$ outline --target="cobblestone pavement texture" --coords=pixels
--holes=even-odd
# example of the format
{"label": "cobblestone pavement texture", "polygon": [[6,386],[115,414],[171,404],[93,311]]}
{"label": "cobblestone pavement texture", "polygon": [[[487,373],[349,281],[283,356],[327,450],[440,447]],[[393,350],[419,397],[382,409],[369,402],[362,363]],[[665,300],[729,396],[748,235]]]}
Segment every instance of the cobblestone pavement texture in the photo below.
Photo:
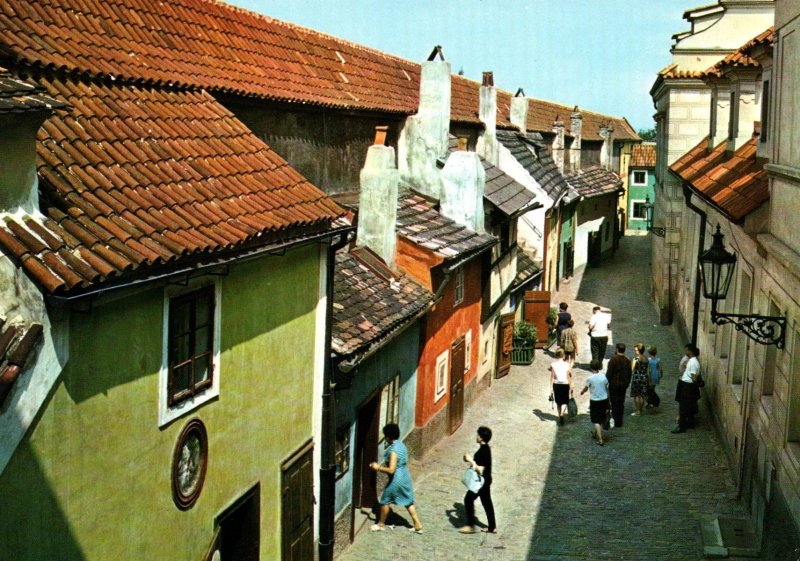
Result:
{"label": "cobblestone pavement texture", "polygon": [[[580,414],[560,428],[549,402],[548,369],[553,357],[539,350],[532,366],[513,366],[510,375],[494,381],[465,414],[463,426],[428,452],[424,459],[410,462],[418,508],[425,532],[422,536],[409,533],[410,518],[404,508],[395,508],[390,520],[396,527],[382,532],[369,532],[367,524],[339,559],[343,561],[408,560],[508,561],[527,560],[555,561],[608,559],[621,560],[697,560],[703,558],[699,518],[713,515],[744,516],[744,509],[737,501],[732,474],[708,415],[701,413],[698,428],[683,434],[670,434],[678,408],[673,397],[683,343],[673,328],[661,326],[649,292],[649,240],[645,237],[624,237],[614,258],[563,283],[553,302],[567,301],[582,340],[575,369],[575,394]],[[590,354],[586,325],[595,303],[612,311],[612,331],[606,356],[610,358],[615,342],[626,342],[631,357],[634,342],[657,345],[665,371],[660,387],[661,407],[634,418],[632,399],[627,397],[624,426],[607,432],[607,445],[598,447],[589,435],[588,394],[578,395],[588,374]],[[499,534],[462,535],[455,530],[463,524],[462,453],[475,450],[475,429],[484,423],[493,429],[494,482],[492,488]],[[475,502],[479,523],[486,521],[481,505]]]}

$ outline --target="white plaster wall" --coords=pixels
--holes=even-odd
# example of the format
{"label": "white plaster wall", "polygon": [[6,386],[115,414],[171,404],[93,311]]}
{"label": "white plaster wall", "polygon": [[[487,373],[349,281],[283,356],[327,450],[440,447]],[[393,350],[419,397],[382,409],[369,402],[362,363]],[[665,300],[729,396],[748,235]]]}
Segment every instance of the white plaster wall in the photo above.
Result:
{"label": "white plaster wall", "polygon": [[68,360],[69,320],[59,317],[58,312],[48,310],[41,293],[31,280],[6,257],[0,255],[0,311],[10,322],[19,317],[27,321],[40,322],[43,327],[43,341],[29,358],[27,366],[20,375],[0,412],[0,474],[4,470],[47,398]]}
{"label": "white plaster wall", "polygon": [[492,304],[498,301],[505,290],[509,287],[516,277],[517,257],[516,251],[512,251],[507,254],[497,265],[492,268],[490,276],[490,299]]}

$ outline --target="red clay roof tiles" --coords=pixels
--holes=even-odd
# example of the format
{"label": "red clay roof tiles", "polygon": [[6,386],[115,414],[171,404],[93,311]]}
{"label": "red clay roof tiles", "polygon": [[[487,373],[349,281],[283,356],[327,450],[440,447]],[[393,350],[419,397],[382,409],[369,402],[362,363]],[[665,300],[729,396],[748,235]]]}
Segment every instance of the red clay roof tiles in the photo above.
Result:
{"label": "red clay roof tiles", "polygon": [[754,136],[733,153],[726,152],[727,141],[723,141],[710,151],[707,148],[708,138],[703,140],[673,164],[669,169],[691,187],[695,192],[734,220],[741,220],[769,199],[769,191],[767,173],[764,169],[764,162],[756,158],[758,136]]}
{"label": "red clay roof tiles", "polygon": [[[560,121],[565,125],[565,134],[570,135],[571,117],[574,107],[537,99],[529,99],[526,127],[529,131],[552,133],[554,121]],[[602,140],[600,133],[600,126],[609,125],[614,128],[613,139],[618,140],[639,140],[639,137],[625,118],[612,117],[578,108],[583,118],[581,134],[583,140]]]}
{"label": "red clay roof tiles", "polygon": [[634,146],[633,145],[629,167],[643,167],[654,168],[656,164],[656,146],[651,144],[639,144]]}

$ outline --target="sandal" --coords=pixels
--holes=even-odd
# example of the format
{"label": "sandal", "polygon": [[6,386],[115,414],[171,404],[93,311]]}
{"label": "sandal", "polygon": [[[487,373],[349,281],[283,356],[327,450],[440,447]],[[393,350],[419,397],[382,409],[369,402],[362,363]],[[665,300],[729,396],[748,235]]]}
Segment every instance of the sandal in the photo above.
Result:
{"label": "sandal", "polygon": [[381,531],[385,531],[385,525],[377,524],[377,523],[370,526],[370,531],[374,532]]}
{"label": "sandal", "polygon": [[424,531],[423,527],[417,528],[412,527],[408,529],[409,532],[417,534],[421,534],[420,535],[424,533]]}
{"label": "sandal", "polygon": [[488,528],[484,528],[480,531],[484,533],[498,534],[497,533],[497,529],[489,530]]}
{"label": "sandal", "polygon": [[474,534],[475,530],[473,526],[464,526],[460,528],[458,528],[458,532],[462,533],[463,534]]}

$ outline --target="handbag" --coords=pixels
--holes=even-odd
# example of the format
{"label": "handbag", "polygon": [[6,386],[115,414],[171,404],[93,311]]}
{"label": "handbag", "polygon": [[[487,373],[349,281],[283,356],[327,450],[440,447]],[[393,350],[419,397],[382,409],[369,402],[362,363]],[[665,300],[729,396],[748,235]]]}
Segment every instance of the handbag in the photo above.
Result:
{"label": "handbag", "polygon": [[468,490],[476,494],[481,490],[485,482],[485,478],[475,470],[471,468],[467,468],[464,472],[462,478],[463,483]]}
{"label": "handbag", "polygon": [[568,417],[576,417],[578,412],[578,409],[577,404],[574,398],[570,396],[567,406]]}
{"label": "handbag", "polygon": [[614,428],[614,421],[610,402],[609,400],[608,408],[606,414],[606,419],[602,426],[603,430],[609,430]]}

